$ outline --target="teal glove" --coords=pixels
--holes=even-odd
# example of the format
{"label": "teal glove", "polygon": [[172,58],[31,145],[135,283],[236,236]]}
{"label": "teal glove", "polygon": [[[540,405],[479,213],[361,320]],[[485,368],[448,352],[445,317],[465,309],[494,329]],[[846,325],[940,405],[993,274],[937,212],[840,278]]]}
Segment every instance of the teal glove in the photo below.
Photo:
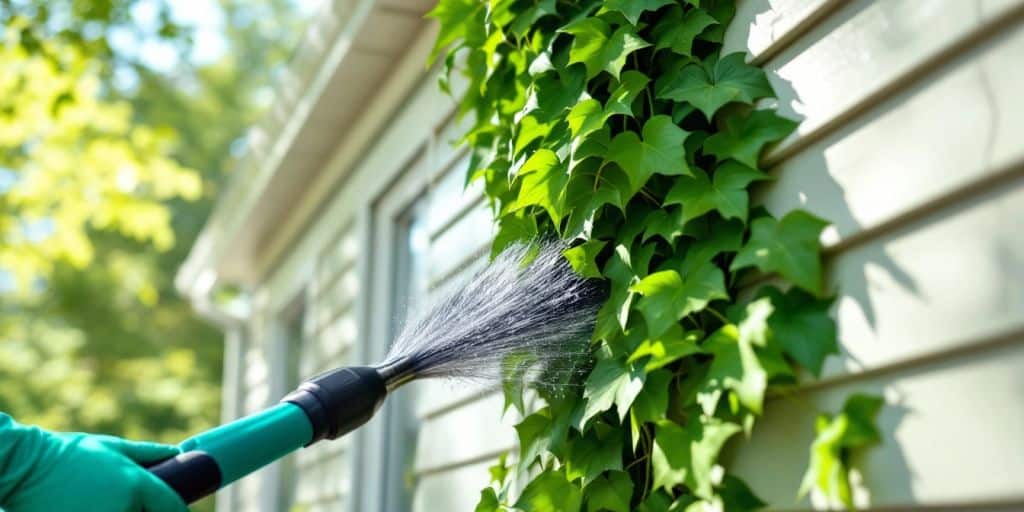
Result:
{"label": "teal glove", "polygon": [[184,512],[188,508],[174,491],[138,464],[157,461],[179,453],[178,447],[146,442],[133,442],[110,436],[75,433],[67,434],[50,433],[39,428],[20,425],[4,414],[0,414],[0,508],[8,512],[79,511],[115,512],[130,511],[161,512]]}

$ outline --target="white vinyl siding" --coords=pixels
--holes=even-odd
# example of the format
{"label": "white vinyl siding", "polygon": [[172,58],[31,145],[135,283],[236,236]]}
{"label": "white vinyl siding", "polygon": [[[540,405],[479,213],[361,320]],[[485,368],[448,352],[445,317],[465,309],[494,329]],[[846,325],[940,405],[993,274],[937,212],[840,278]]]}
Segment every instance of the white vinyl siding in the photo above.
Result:
{"label": "white vinyl siding", "polygon": [[799,206],[834,222],[823,236],[830,286],[839,292],[835,308],[843,354],[827,361],[822,381],[811,381],[797,396],[769,401],[750,441],[732,448],[734,470],[777,509],[806,508],[793,500],[806,464],[816,410],[836,411],[849,392],[877,392],[887,400],[879,421],[886,442],[867,452],[859,467],[873,507],[943,506],[967,510],[986,505],[1010,510],[1024,506],[1024,410],[1019,377],[1024,359],[1024,245],[1018,220],[1024,218],[1024,99],[1024,70],[1019,64],[1024,51],[1024,7],[1020,1],[905,1],[744,2],[727,36],[727,51],[751,50],[752,58],[764,65],[779,95],[780,113],[801,121],[800,129],[766,156],[776,180],[756,198],[778,215]]}
{"label": "white vinyl siding", "polygon": [[[353,226],[348,224],[342,226],[332,242],[325,246],[316,263],[313,281],[308,289],[307,300],[310,305],[306,311],[303,342],[299,356],[299,375],[306,378],[335,367],[347,364],[350,360],[350,352],[359,334],[355,311],[355,303],[359,294],[359,281],[355,271],[358,248]],[[333,442],[323,442],[299,451],[295,457],[295,473],[294,510],[313,512],[342,509],[351,481],[350,461],[347,455],[351,443],[350,438],[345,437]]]}

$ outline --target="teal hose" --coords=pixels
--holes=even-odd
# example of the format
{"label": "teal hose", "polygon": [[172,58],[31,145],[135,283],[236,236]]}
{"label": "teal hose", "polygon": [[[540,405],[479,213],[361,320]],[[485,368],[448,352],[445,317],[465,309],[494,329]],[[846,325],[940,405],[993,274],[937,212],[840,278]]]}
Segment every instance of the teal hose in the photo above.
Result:
{"label": "teal hose", "polygon": [[[305,412],[298,406],[289,402],[283,402],[264,411],[215,428],[192,437],[180,444],[182,452],[200,451],[210,455],[217,463],[222,475],[219,486],[223,487],[268,464],[306,445],[312,440],[313,429]],[[244,439],[244,443],[238,441]]]}
{"label": "teal hose", "polygon": [[380,407],[388,393],[387,382],[373,367],[344,367],[323,373],[302,384],[278,404],[263,411],[196,435],[180,444],[181,453],[147,468],[166,483],[187,503],[192,503],[303,447],[324,439],[335,439],[366,423]]}

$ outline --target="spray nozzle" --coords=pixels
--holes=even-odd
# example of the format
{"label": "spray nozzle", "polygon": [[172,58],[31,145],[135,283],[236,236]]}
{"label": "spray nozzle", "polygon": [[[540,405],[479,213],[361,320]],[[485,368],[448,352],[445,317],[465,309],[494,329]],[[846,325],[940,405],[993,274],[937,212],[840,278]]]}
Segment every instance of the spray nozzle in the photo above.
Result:
{"label": "spray nozzle", "polygon": [[415,378],[415,365],[413,360],[406,358],[383,363],[376,368],[380,376],[384,379],[387,390],[390,392]]}
{"label": "spray nozzle", "polygon": [[323,439],[335,439],[366,423],[381,406],[390,389],[384,377],[373,367],[360,366],[338,368],[323,373],[303,383],[294,391],[281,400],[292,403],[302,408],[308,417],[313,428],[313,435],[309,445]]}

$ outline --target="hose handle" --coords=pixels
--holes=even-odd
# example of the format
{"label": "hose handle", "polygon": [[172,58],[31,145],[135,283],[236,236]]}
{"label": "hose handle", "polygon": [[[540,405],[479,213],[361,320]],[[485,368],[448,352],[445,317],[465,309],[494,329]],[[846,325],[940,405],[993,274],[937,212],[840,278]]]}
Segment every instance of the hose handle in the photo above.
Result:
{"label": "hose handle", "polygon": [[206,452],[195,450],[181,453],[175,456],[146,467],[149,471],[158,477],[177,493],[186,504],[191,504],[214,493],[220,488],[222,479],[221,472],[215,460]]}
{"label": "hose handle", "polygon": [[185,451],[176,456],[147,466],[148,470],[165,482],[187,503],[192,503],[302,447],[324,439],[335,439],[366,423],[380,407],[388,392],[386,382],[373,367],[344,367],[325,372],[302,384],[274,407],[204,432],[187,440],[180,445]]}

